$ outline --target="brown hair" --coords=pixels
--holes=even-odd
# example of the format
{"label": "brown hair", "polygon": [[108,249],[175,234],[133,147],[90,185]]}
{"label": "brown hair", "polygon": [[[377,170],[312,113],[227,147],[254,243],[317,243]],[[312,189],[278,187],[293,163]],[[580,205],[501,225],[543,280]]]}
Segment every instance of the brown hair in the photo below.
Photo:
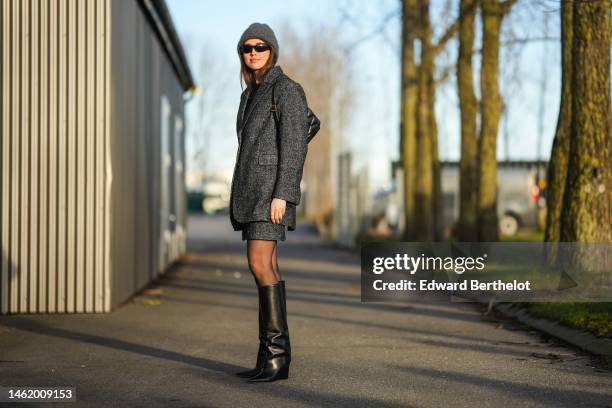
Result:
{"label": "brown hair", "polygon": [[250,93],[258,80],[260,83],[262,79],[267,72],[274,66],[275,54],[275,49],[270,45],[270,54],[268,59],[265,64],[260,70],[254,71],[247,66],[244,60],[244,53],[239,55],[241,67],[241,89],[243,80],[246,85]]}

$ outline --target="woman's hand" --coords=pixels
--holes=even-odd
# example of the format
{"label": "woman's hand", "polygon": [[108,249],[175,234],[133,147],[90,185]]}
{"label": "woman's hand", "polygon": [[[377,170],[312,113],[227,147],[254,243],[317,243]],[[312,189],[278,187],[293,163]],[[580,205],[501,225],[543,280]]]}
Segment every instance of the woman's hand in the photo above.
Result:
{"label": "woman's hand", "polygon": [[286,208],[286,200],[278,198],[273,198],[271,204],[271,209],[270,213],[272,222],[276,224],[280,224],[281,220],[284,215]]}

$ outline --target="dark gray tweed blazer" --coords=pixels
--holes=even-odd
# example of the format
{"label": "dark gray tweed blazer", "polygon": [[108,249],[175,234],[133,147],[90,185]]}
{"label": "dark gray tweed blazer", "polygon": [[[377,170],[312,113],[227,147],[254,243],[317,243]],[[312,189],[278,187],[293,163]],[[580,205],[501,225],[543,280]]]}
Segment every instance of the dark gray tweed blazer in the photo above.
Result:
{"label": "dark gray tweed blazer", "polygon": [[[300,183],[307,151],[306,135],[308,130],[307,105],[305,93],[301,85],[284,74],[280,66],[275,65],[265,76],[246,112],[247,90],[242,93],[237,119],[238,149],[232,182],[230,204],[230,218],[234,230],[240,230],[239,224],[254,221],[271,221],[270,210],[272,198],[280,198],[287,201],[286,211],[281,221],[291,232],[296,228],[296,206],[299,205],[301,196]],[[272,110],[272,87],[276,83],[276,96],[281,110],[278,133]]]}

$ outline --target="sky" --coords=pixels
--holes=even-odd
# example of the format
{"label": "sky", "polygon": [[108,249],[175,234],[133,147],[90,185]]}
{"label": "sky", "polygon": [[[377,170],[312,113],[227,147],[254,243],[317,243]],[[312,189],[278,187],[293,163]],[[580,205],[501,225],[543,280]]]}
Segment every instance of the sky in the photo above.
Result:
{"label": "sky", "polygon": [[[210,168],[230,181],[238,145],[235,128],[235,121],[241,92],[236,44],[242,33],[252,22],[266,22],[273,28],[288,23],[298,31],[308,30],[311,23],[338,27],[342,43],[350,44],[375,30],[387,15],[400,7],[398,0],[326,0],[262,0],[258,2],[236,1],[212,2],[201,0],[167,0],[167,4],[188,56],[196,82],[222,81],[222,91],[215,95],[215,111],[206,126],[212,137],[208,147]],[[536,41],[512,48],[501,52],[501,90],[508,108],[507,121],[501,122],[498,143],[498,159],[537,159],[538,134],[542,134],[540,158],[549,157],[557,119],[560,89],[560,48],[558,42],[558,9],[541,0],[521,0],[505,22],[504,38],[530,38],[553,37],[553,41]],[[389,188],[391,161],[399,159],[399,135],[400,23],[398,15],[388,21],[382,33],[362,42],[355,49],[354,68],[360,82],[351,121],[343,136],[354,155],[354,171],[367,165],[372,190]],[[453,73],[448,81],[438,88],[436,110],[439,134],[440,156],[442,160],[458,160],[460,147],[460,131],[458,101]],[[435,39],[456,15],[455,0],[432,0],[432,19]],[[198,138],[198,116],[195,103],[188,102],[187,128],[191,141]],[[452,65],[456,57],[456,42],[450,42],[445,55],[438,59],[439,65]],[[203,52],[216,60],[216,67],[200,69],[198,62]],[[278,63],[282,66],[283,40],[279,38],[281,58]],[[344,12],[354,17],[349,21],[341,19]],[[519,56],[509,58],[511,50]],[[202,80],[200,72],[205,72],[207,77]],[[479,82],[476,73],[475,86]]]}

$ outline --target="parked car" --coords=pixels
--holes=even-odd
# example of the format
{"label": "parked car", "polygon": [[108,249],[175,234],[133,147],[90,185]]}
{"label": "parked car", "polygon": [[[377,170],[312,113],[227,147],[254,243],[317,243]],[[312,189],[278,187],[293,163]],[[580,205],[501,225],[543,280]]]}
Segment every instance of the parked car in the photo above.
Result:
{"label": "parked car", "polygon": [[[545,206],[545,200],[543,196],[543,190],[545,186],[546,162],[526,161],[500,161],[497,165],[497,178],[498,186],[497,205],[500,233],[506,235],[514,235],[521,228],[538,228],[539,213]],[[441,162],[442,187],[444,198],[444,217],[445,225],[450,226],[455,224],[459,216],[459,167],[458,162]]]}

